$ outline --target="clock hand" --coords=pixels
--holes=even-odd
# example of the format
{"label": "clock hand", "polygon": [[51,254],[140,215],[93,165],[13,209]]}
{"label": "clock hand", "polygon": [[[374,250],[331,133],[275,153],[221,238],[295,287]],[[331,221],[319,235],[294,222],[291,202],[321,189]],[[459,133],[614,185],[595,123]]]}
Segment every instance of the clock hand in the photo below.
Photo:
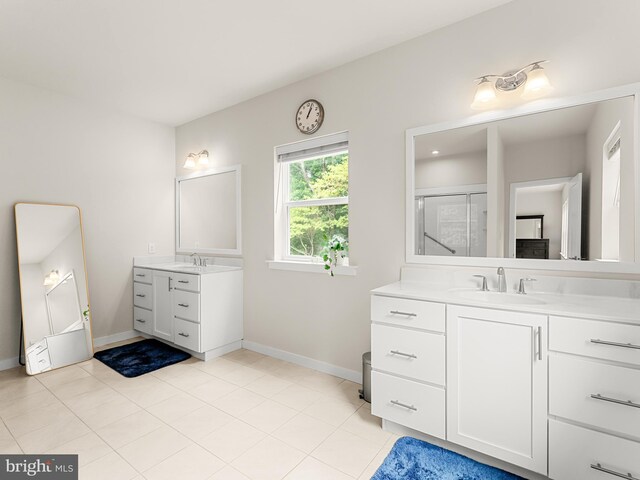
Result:
{"label": "clock hand", "polygon": [[311,112],[313,108],[311,105],[309,111],[307,114],[306,118],[308,119]]}

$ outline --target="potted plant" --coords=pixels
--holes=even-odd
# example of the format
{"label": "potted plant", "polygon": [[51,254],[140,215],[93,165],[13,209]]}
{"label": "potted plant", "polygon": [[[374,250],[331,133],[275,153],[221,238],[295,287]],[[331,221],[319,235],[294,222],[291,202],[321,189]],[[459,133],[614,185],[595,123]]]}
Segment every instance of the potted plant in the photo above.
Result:
{"label": "potted plant", "polygon": [[325,239],[326,243],[322,257],[325,264],[324,269],[329,271],[330,275],[334,277],[334,269],[337,265],[342,264],[343,259],[347,256],[348,241],[342,236],[335,234],[330,239],[325,235]]}

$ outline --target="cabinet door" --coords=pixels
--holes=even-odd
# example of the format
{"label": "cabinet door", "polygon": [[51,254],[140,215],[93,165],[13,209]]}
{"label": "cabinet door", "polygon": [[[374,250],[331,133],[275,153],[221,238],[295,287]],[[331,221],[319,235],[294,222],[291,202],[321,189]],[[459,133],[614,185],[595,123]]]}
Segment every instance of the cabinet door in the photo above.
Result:
{"label": "cabinet door", "polygon": [[546,344],[547,316],[460,306],[448,306],[447,322],[447,439],[453,442],[545,475],[547,467],[547,367]]}
{"label": "cabinet door", "polygon": [[171,281],[170,272],[165,272],[155,271],[153,278],[153,297],[154,301],[153,310],[153,335],[166,340],[173,341],[173,323]]}

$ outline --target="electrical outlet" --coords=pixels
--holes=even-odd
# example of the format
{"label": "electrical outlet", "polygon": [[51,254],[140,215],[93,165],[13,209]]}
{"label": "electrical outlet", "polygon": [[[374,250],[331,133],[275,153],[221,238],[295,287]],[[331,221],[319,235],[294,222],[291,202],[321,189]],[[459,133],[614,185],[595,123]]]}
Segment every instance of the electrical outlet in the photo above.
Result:
{"label": "electrical outlet", "polygon": [[149,243],[148,246],[148,253],[151,254],[155,254],[156,252],[156,247],[155,243]]}

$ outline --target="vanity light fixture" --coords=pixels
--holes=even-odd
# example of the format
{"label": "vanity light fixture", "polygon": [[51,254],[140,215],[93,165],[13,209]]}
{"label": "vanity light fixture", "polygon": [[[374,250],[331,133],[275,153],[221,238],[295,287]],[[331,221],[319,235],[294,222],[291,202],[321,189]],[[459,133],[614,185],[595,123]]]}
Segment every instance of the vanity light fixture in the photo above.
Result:
{"label": "vanity light fixture", "polygon": [[182,168],[189,169],[194,169],[198,166],[209,166],[209,152],[206,150],[202,150],[197,153],[189,153]]}
{"label": "vanity light fixture", "polygon": [[[488,74],[477,78],[478,84],[471,108],[476,109],[490,108],[496,104],[498,92],[510,92],[524,86],[521,97],[528,100],[543,96],[551,90],[551,86],[548,78],[541,64],[549,62],[544,60],[531,63],[521,68],[508,71],[501,75]],[[495,78],[495,83],[490,80]]]}
{"label": "vanity light fixture", "polygon": [[51,270],[45,277],[44,282],[44,286],[51,286],[56,285],[60,280],[59,270]]}

